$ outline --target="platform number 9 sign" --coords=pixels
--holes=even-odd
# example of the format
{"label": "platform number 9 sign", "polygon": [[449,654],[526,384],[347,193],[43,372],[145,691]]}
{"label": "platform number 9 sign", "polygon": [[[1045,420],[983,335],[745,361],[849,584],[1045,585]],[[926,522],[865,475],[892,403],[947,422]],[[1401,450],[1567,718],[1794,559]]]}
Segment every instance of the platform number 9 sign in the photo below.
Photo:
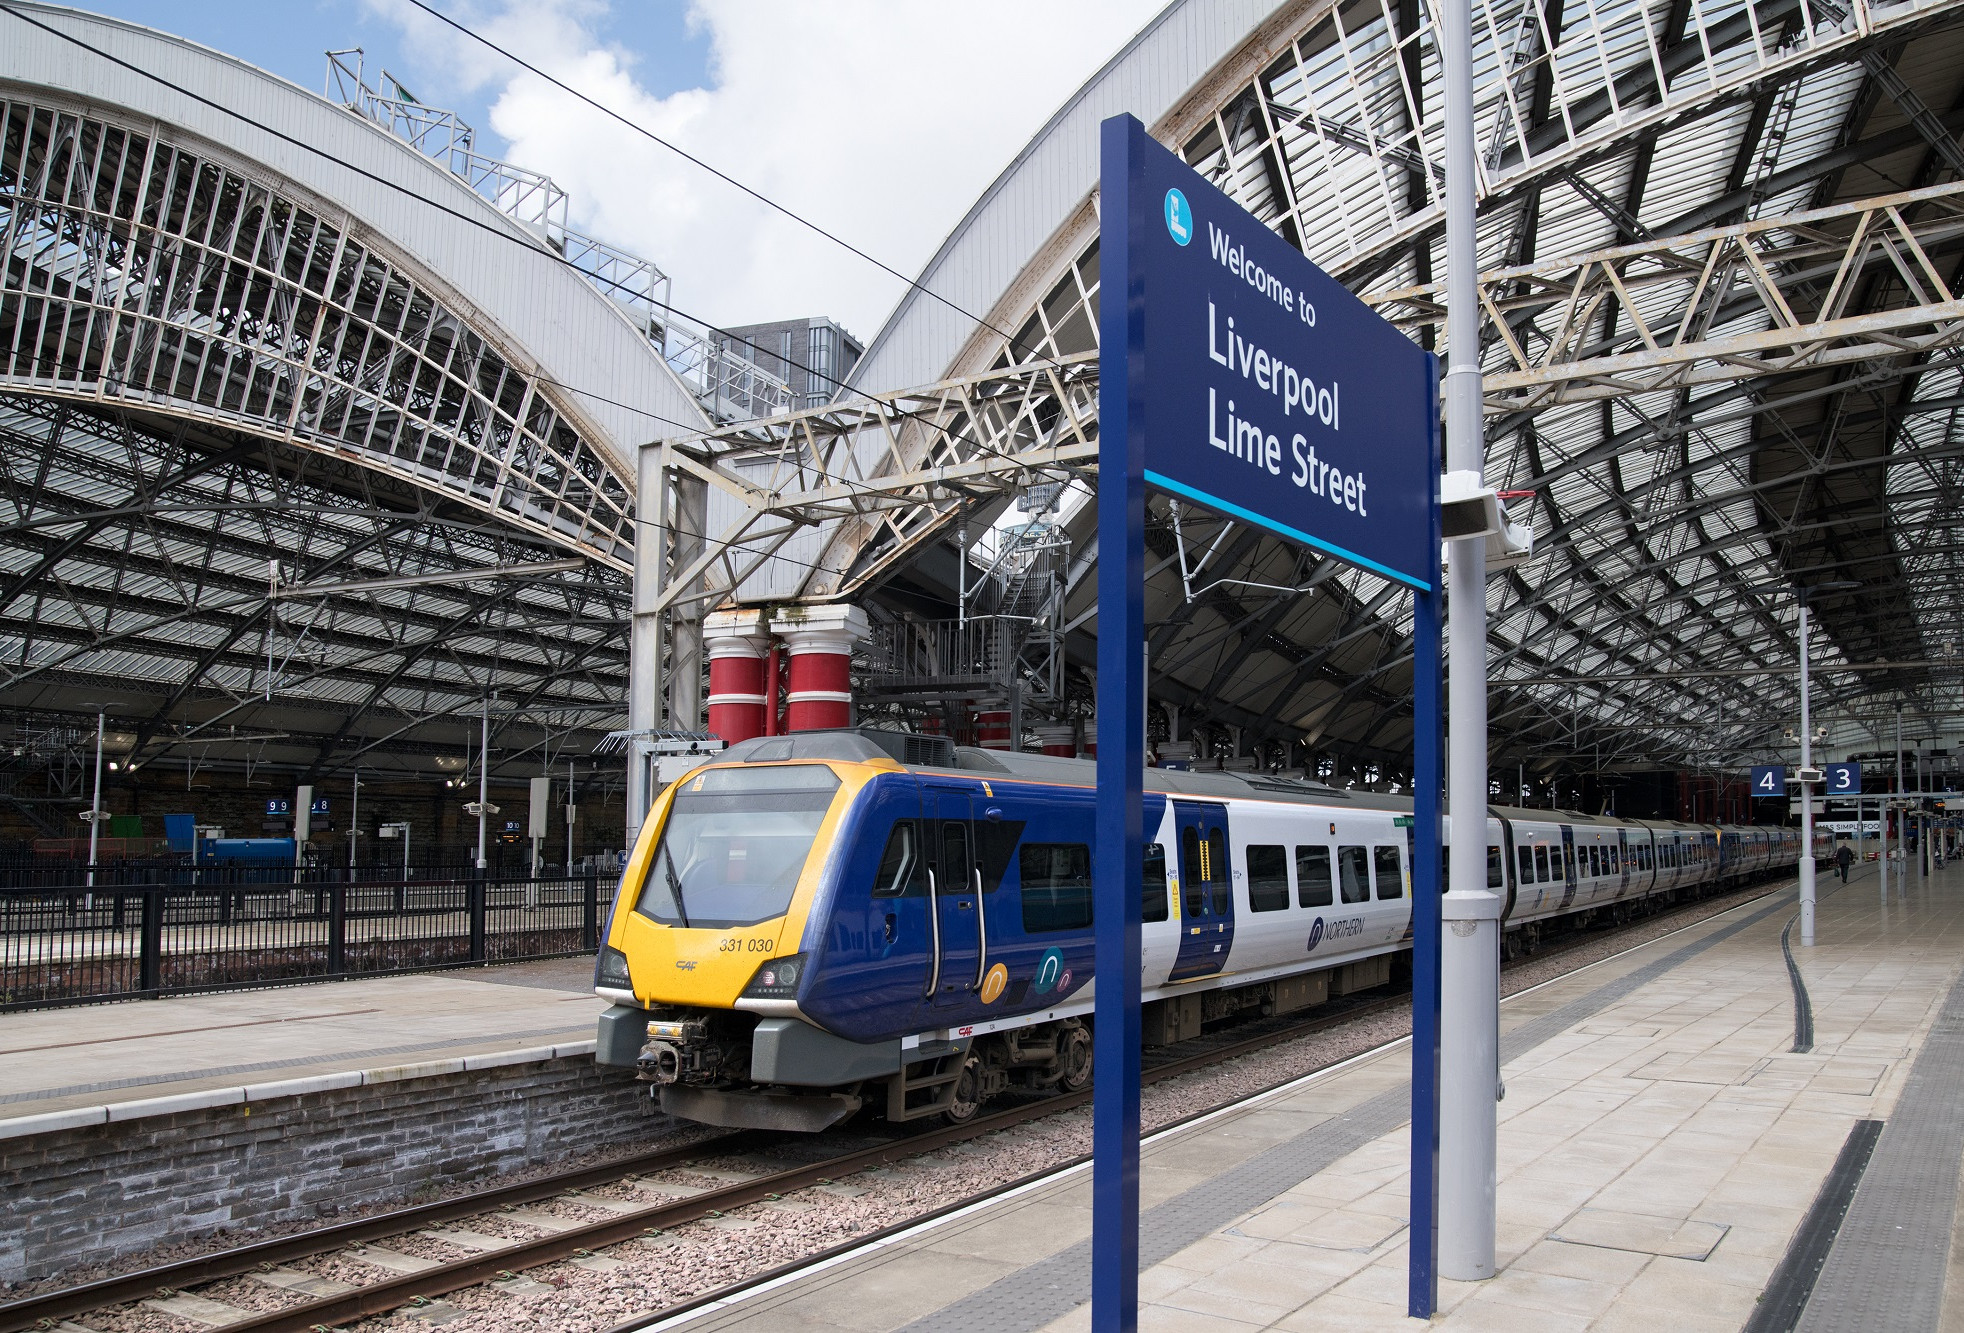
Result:
{"label": "platform number 9 sign", "polygon": [[1786,795],[1786,771],[1783,765],[1752,766],[1750,781],[1752,796],[1756,798],[1781,797]]}
{"label": "platform number 9 sign", "polygon": [[1825,765],[1826,791],[1828,795],[1855,795],[1861,792],[1861,772],[1859,764],[1843,763]]}

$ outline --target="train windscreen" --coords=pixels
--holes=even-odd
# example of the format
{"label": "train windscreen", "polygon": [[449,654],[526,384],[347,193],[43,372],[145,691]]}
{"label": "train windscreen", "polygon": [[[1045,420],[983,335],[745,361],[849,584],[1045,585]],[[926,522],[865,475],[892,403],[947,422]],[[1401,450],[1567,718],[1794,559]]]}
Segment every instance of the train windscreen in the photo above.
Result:
{"label": "train windscreen", "polygon": [[676,795],[638,897],[637,911],[659,923],[684,927],[722,929],[756,924],[786,913],[824,817],[840,785],[838,778],[822,764],[796,766],[710,769],[693,778]]}

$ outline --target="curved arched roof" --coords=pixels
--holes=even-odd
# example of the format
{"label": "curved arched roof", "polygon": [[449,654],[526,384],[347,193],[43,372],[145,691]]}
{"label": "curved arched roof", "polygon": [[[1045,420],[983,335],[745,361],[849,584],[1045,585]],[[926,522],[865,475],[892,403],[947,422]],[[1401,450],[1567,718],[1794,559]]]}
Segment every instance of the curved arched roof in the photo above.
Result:
{"label": "curved arched roof", "polygon": [[[1489,477],[1516,491],[1539,537],[1535,559],[1490,581],[1496,760],[1554,767],[1724,760],[1774,753],[1795,709],[1796,584],[1837,584],[1816,593],[1815,658],[1840,747],[1879,748],[1885,707],[1901,701],[1924,734],[1955,708],[1957,627],[1956,403],[1964,391],[1956,350],[1964,341],[1964,6],[1953,0],[1609,0],[1473,0]],[[922,284],[988,319],[984,328],[914,294],[875,339],[857,379],[869,388],[1084,354],[1096,345],[1096,123],[1128,110],[1264,221],[1430,346],[1443,339],[1442,127],[1430,8],[1416,0],[1318,1],[1240,10],[1220,29],[1211,4],[1174,4],[1058,114],[969,214],[922,275]],[[1186,516],[1187,561],[1211,548],[1205,592],[1188,595],[1175,574],[1178,539],[1162,506],[1148,535],[1161,570],[1148,590],[1156,694],[1200,720],[1394,767],[1408,743],[1410,601],[1368,576],[1332,569],[1261,535]],[[1096,538],[1087,511],[1071,523],[1076,572],[1066,622],[1090,626]]]}
{"label": "curved arched roof", "polygon": [[0,230],[9,240],[0,289],[0,460],[14,481],[0,527],[0,687],[17,716],[109,705],[146,758],[194,745],[272,763],[331,768],[376,747],[413,765],[419,748],[460,749],[461,728],[440,721],[493,693],[537,723],[604,731],[624,708],[626,603],[634,540],[635,453],[643,441],[709,423],[641,327],[537,234],[440,165],[359,115],[243,62],[145,28],[53,6],[20,4],[0,13]]}

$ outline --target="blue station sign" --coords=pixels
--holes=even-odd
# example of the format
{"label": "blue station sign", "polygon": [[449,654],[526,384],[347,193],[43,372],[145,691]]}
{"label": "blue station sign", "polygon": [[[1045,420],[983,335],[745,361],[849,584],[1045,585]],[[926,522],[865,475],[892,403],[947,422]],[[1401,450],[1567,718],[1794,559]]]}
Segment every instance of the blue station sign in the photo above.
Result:
{"label": "blue station sign", "polygon": [[1437,487],[1432,451],[1424,446],[1437,427],[1436,360],[1173,154],[1148,138],[1134,157],[1133,200],[1155,202],[1160,225],[1147,224],[1133,261],[1144,299],[1145,482],[1424,591],[1438,578],[1441,551],[1429,532],[1429,505]]}
{"label": "blue station sign", "polygon": [[1751,797],[1756,798],[1786,797],[1786,768],[1782,765],[1751,766],[1750,773]]}
{"label": "blue station sign", "polygon": [[1855,763],[1832,763],[1824,766],[1825,782],[1824,786],[1825,794],[1832,796],[1859,795],[1862,790],[1860,765]]}

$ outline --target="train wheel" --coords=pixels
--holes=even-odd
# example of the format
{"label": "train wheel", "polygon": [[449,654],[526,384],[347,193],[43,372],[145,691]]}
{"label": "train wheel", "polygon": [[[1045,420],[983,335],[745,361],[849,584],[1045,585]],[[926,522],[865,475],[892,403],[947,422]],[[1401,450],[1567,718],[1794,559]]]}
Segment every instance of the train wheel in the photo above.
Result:
{"label": "train wheel", "polygon": [[968,1123],[980,1113],[985,1099],[982,1094],[983,1072],[980,1060],[972,1056],[965,1061],[954,1087],[953,1100],[941,1114],[948,1123],[958,1125]]}
{"label": "train wheel", "polygon": [[1092,1081],[1093,1067],[1093,1041],[1090,1033],[1081,1025],[1073,1024],[1063,1028],[1058,1037],[1059,1090],[1066,1092],[1078,1092],[1089,1086]]}

